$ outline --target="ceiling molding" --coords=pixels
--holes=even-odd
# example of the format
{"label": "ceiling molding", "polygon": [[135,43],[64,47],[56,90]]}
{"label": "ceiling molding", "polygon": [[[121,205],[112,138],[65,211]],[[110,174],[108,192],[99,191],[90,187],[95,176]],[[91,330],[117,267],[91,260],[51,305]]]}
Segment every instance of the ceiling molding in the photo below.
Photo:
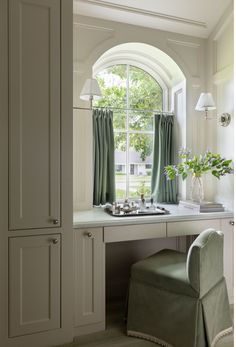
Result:
{"label": "ceiling molding", "polygon": [[167,20],[180,23],[203,28],[207,28],[207,24],[205,22],[193,20],[185,18],[169,15],[152,11],[150,11],[134,7],[127,6],[125,5],[115,4],[110,2],[106,2],[102,0],[78,0],[81,2],[106,8],[114,10],[129,12],[134,14],[143,15],[160,19]]}

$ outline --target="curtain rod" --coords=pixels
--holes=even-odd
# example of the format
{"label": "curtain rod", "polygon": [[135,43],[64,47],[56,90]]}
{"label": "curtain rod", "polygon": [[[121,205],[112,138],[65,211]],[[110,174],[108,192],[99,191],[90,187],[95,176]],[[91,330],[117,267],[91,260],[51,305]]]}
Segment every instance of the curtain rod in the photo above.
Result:
{"label": "curtain rod", "polygon": [[92,108],[80,107],[73,107],[73,109],[87,110],[98,109],[118,110],[127,111],[127,110],[132,111],[146,112],[161,113],[166,114],[170,114],[174,115],[174,113],[172,112],[166,112],[159,110],[151,110],[139,109],[125,108],[109,107],[105,107],[93,106]]}

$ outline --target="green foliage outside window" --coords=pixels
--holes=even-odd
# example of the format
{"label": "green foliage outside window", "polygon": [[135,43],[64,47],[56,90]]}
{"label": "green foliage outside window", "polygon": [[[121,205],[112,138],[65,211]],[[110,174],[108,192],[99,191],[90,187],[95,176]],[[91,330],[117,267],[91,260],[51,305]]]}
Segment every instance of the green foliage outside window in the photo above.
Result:
{"label": "green foliage outside window", "polygon": [[[119,152],[128,153],[130,161],[132,157],[134,161],[129,163],[129,167],[122,172],[116,169],[116,199],[133,198],[137,198],[142,192],[147,198],[151,193],[150,189],[151,181],[151,168],[139,170],[139,165],[151,164],[151,158],[153,149],[154,123],[154,114],[152,110],[163,110],[163,93],[162,89],[155,79],[145,71],[138,67],[122,64],[109,67],[98,73],[96,77],[102,92],[103,98],[95,102],[93,106],[113,108],[113,124],[115,135],[115,149]],[[122,162],[123,170],[126,165],[126,159]],[[140,110],[150,110],[150,112],[143,112]],[[137,161],[137,156],[134,152],[138,153],[139,159]],[[136,171],[134,169],[136,164]],[[131,165],[133,170],[131,172]]]}
{"label": "green foliage outside window", "polygon": [[[130,131],[153,131],[153,112],[142,112],[137,110],[162,110],[162,100],[163,96],[162,89],[155,79],[142,69],[132,66],[127,67],[127,65],[115,65],[104,70],[96,76],[97,79],[102,92],[103,98],[95,103],[96,106],[104,107],[125,108],[135,109],[135,111],[129,111],[129,118],[127,123],[126,116],[126,111],[118,110],[114,110],[113,124],[115,131],[123,131],[127,130],[127,124]],[[145,134],[134,133],[130,138],[130,147],[135,149],[140,154],[140,158],[145,161],[146,157],[150,155],[152,151],[152,147],[153,143],[150,137]],[[117,150],[126,151],[126,136],[121,132],[117,134],[115,144]],[[129,70],[129,77],[127,80],[127,73]]]}

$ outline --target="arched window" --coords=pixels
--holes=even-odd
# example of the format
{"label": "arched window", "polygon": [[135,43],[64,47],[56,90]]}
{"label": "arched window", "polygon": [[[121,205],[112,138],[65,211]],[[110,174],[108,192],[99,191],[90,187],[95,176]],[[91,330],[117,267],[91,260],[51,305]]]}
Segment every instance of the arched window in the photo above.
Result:
{"label": "arched window", "polygon": [[98,101],[94,105],[101,107],[112,107],[114,116],[113,121],[115,137],[115,165],[116,199],[133,198],[137,198],[144,192],[145,197],[149,197],[151,192],[151,181],[152,159],[154,130],[153,126],[154,120],[154,110],[163,110],[163,90],[160,85],[149,73],[138,67],[127,64],[118,64],[106,68],[99,72],[96,76],[104,98]]}

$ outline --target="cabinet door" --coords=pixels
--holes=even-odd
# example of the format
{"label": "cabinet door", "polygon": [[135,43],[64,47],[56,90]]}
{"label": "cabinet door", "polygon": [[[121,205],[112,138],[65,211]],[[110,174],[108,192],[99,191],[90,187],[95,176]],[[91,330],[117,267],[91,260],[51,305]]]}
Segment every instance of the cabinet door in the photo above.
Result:
{"label": "cabinet door", "polygon": [[105,253],[105,249],[103,241],[103,232],[102,228],[93,228],[89,229],[79,229],[74,231],[75,245],[75,257],[74,255],[75,263],[75,321],[74,323],[75,327],[101,322],[105,321],[105,287],[104,283],[105,279],[105,265],[104,261]]}
{"label": "cabinet door", "polygon": [[233,266],[234,264],[234,230],[233,223],[234,225],[233,219],[222,219],[221,222],[221,230],[223,231],[224,235],[224,274],[226,281],[230,303],[233,304],[234,300],[234,282],[233,278],[234,270]]}
{"label": "cabinet door", "polygon": [[9,172],[10,176],[9,181],[10,198],[9,207],[9,229],[47,228],[60,223],[60,0],[9,0]]}
{"label": "cabinet door", "polygon": [[10,337],[23,335],[53,329],[60,328],[60,235],[43,235],[39,236],[17,237],[9,239],[9,316],[9,331]]}

